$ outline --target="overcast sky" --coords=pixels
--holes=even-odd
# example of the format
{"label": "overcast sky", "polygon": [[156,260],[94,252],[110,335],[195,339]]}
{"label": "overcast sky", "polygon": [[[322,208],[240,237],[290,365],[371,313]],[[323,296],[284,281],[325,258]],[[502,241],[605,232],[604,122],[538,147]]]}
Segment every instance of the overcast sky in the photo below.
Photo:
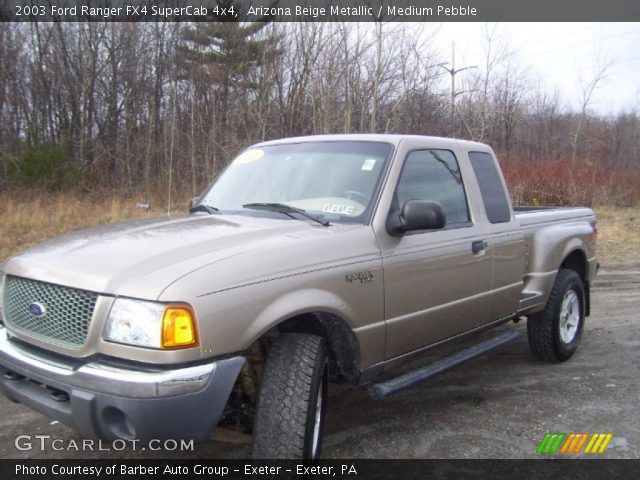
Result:
{"label": "overcast sky", "polygon": [[[445,58],[451,59],[451,42],[455,40],[456,56],[456,68],[474,65],[483,65],[485,61],[483,51],[486,46],[483,33],[486,26],[497,27],[497,37],[508,44],[515,53],[518,64],[527,68],[530,78],[535,82],[539,81],[550,90],[556,89],[568,105],[578,108],[580,97],[580,76],[585,81],[593,80],[597,56],[612,63],[607,70],[605,79],[593,96],[591,108],[603,114],[613,114],[623,111],[640,110],[640,23],[503,23],[486,25],[481,23],[442,23],[435,42]],[[455,78],[462,82],[465,72]]]}

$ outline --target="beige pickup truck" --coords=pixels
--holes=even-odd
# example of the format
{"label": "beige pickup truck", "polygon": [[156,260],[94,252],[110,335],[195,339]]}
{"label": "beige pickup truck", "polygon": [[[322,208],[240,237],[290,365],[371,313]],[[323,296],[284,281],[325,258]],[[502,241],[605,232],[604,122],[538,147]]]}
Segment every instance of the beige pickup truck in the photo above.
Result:
{"label": "beige pickup truck", "polygon": [[405,135],[333,135],[286,139],[256,144],[241,153],[190,207],[190,213],[105,226],[60,236],[8,259],[3,265],[0,340],[0,389],[8,397],[78,429],[84,436],[111,439],[191,438],[203,442],[219,424],[240,425],[253,435],[256,458],[315,458],[320,452],[330,377],[368,388],[373,398],[383,398],[514,339],[516,332],[511,329],[411,372],[375,384],[378,375],[405,359],[525,316],[532,355],[544,361],[561,362],[572,356],[578,347],[589,310],[589,289],[597,271],[595,214],[588,208],[512,208],[499,165],[490,146],[466,141]]}

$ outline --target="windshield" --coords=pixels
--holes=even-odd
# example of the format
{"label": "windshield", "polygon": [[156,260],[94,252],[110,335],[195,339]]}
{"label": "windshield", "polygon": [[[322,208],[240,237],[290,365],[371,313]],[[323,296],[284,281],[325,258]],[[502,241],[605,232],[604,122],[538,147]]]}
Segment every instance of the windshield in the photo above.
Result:
{"label": "windshield", "polygon": [[250,204],[281,204],[300,209],[328,222],[363,223],[368,222],[376,195],[392,149],[390,144],[378,142],[339,141],[335,142],[314,142],[274,145],[248,149],[235,158],[223,173],[206,191],[200,204],[217,208],[222,213],[235,213],[251,215],[274,215],[274,212],[256,211]]}

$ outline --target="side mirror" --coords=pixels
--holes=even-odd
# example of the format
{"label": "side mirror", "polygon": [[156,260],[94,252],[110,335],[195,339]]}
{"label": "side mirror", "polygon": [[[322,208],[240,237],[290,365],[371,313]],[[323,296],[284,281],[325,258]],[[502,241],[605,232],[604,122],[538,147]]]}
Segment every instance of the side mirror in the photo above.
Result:
{"label": "side mirror", "polygon": [[417,200],[408,200],[403,206],[400,218],[403,231],[421,230],[440,229],[445,227],[446,223],[446,216],[440,202]]}
{"label": "side mirror", "polygon": [[189,203],[189,209],[191,209],[199,203],[200,199],[200,197],[196,196],[191,199]]}
{"label": "side mirror", "polygon": [[388,229],[390,234],[395,235],[400,235],[406,232],[420,230],[432,230],[444,228],[446,224],[446,216],[440,203],[434,201],[416,200],[408,200],[403,206],[400,214],[395,213],[390,216],[388,223]]}

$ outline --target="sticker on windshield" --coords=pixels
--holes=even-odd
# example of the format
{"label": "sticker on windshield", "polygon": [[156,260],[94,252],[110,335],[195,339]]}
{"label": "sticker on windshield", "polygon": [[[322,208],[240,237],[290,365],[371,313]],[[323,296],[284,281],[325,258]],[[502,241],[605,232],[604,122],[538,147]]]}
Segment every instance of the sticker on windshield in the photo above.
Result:
{"label": "sticker on windshield", "polygon": [[321,210],[325,213],[332,213],[346,215],[352,215],[354,210],[353,206],[342,205],[336,204],[325,204]]}
{"label": "sticker on windshield", "polygon": [[363,164],[361,170],[366,171],[372,171],[375,165],[376,161],[375,159],[366,159]]}
{"label": "sticker on windshield", "polygon": [[256,161],[264,156],[264,151],[259,149],[252,149],[244,152],[234,159],[233,164],[238,165],[247,164]]}

